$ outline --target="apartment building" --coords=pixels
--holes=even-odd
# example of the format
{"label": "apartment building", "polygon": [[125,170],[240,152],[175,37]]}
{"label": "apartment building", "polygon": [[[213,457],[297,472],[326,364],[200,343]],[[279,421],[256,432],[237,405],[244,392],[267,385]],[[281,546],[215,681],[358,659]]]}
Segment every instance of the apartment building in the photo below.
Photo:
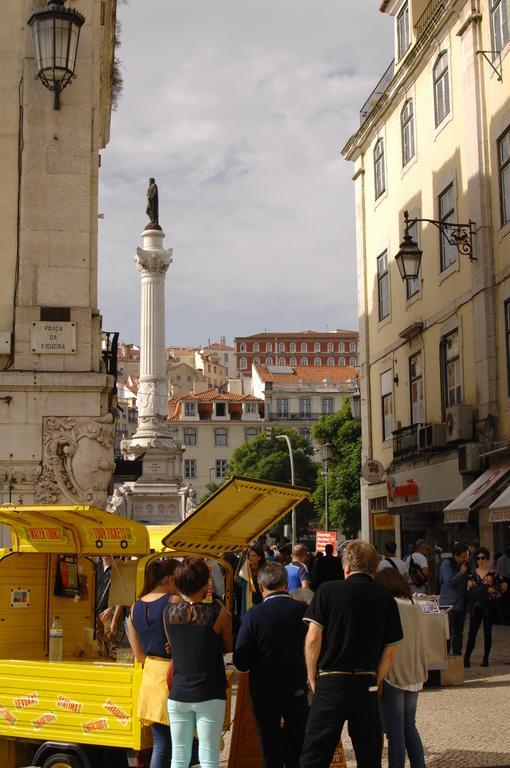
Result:
{"label": "apartment building", "polygon": [[275,365],[329,367],[339,366],[356,367],[359,361],[358,352],[358,332],[354,331],[338,330],[322,332],[308,331],[282,333],[266,332],[243,337],[236,337],[234,341],[238,375],[249,375],[253,365]]}
{"label": "apartment building", "polygon": [[[420,535],[447,548],[453,540],[482,540],[493,552],[510,543],[510,506],[504,495],[510,476],[510,114],[508,83],[510,76],[509,0],[384,0],[379,9],[391,17],[395,29],[394,59],[361,110],[360,125],[341,152],[353,164],[356,201],[363,440],[363,460],[379,470],[362,481],[362,533],[379,545],[386,537],[400,539],[403,546]],[[395,258],[409,242],[423,251],[418,275],[403,280]]]}

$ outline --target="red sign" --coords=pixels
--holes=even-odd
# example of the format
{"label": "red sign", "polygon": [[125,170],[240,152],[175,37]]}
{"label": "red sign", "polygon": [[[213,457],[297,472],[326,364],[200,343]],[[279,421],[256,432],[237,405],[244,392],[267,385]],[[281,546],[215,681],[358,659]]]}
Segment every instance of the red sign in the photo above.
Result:
{"label": "red sign", "polygon": [[419,487],[417,483],[414,479],[409,479],[404,483],[400,485],[396,485],[394,477],[390,477],[387,481],[387,493],[388,501],[392,502],[398,499],[402,499],[409,500],[410,498],[418,496],[419,492]]}
{"label": "red sign", "polygon": [[324,552],[326,544],[331,544],[333,547],[335,553],[336,553],[337,543],[337,536],[336,531],[316,531],[316,551]]}

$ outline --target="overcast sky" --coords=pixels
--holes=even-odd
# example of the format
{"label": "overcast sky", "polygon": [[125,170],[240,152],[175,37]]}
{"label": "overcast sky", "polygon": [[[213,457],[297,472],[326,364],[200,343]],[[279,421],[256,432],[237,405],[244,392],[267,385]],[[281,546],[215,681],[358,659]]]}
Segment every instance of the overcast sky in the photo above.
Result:
{"label": "overcast sky", "polygon": [[148,176],[155,176],[159,187],[160,221],[175,255],[166,280],[166,343],[192,345],[267,330],[281,331],[357,327],[353,167],[338,152],[359,123],[359,110],[392,58],[392,19],[378,12],[379,0],[134,0],[119,6],[122,45],[119,51],[125,84],[117,112],[113,113],[110,144],[102,154],[100,193],[100,303],[105,330],[118,330],[122,340],[139,342],[140,279],[132,258],[147,220],[145,211]]}

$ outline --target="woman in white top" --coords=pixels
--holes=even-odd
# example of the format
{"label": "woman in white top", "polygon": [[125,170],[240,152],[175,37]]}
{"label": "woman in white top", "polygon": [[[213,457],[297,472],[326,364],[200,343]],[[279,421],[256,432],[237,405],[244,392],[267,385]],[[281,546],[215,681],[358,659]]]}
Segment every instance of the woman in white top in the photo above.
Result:
{"label": "woman in white top", "polygon": [[426,768],[422,743],[415,721],[419,693],[427,676],[426,658],[421,627],[421,616],[419,606],[413,604],[410,585],[404,577],[393,568],[386,568],[377,574],[376,581],[392,593],[398,605],[404,637],[399,646],[393,666],[383,684],[381,703],[382,714],[388,742],[388,768],[404,768],[406,751],[408,756],[411,768]]}

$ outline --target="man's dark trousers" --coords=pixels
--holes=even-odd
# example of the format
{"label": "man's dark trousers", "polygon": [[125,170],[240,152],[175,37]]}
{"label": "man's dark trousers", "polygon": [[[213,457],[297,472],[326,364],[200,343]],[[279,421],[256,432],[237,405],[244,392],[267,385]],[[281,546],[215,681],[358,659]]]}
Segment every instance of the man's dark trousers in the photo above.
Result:
{"label": "man's dark trousers", "polygon": [[345,721],[348,720],[348,731],[352,741],[358,768],[381,768],[382,734],[380,721],[378,695],[376,691],[368,691],[369,687],[376,686],[376,677],[368,675],[334,674],[319,676],[307,725],[300,766],[302,768],[329,768]]}
{"label": "man's dark trousers", "polygon": [[[291,694],[283,695],[276,690],[264,694],[252,692],[252,705],[255,718],[258,737],[262,748],[264,760],[263,764],[264,768],[298,768],[303,742],[309,709],[307,697],[305,691],[298,691],[296,695]],[[275,680],[275,690],[279,683]]]}

